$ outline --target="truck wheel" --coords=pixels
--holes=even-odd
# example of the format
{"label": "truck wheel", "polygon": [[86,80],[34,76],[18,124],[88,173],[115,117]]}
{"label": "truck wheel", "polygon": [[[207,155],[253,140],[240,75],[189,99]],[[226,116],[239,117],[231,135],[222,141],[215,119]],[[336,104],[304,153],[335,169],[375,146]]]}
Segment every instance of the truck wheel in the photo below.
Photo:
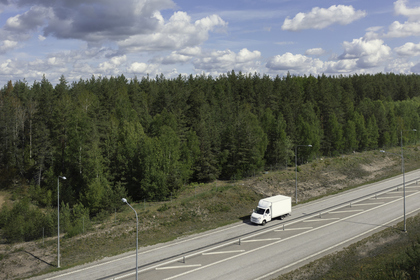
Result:
{"label": "truck wheel", "polygon": [[285,217],[285,215],[281,215],[283,216],[280,216],[280,220],[283,220]]}
{"label": "truck wheel", "polygon": [[266,223],[266,221],[264,219],[262,222],[263,227]]}

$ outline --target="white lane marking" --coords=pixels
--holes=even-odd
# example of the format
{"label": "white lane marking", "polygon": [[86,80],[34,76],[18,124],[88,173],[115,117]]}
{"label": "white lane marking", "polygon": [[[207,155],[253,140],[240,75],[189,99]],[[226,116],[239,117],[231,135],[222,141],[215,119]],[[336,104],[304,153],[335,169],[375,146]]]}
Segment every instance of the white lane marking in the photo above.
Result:
{"label": "white lane marking", "polygon": [[353,210],[348,210],[338,211],[328,212],[328,214],[335,214],[344,213],[348,213],[355,212],[364,211],[364,209],[355,209]]}
{"label": "white lane marking", "polygon": [[373,198],[375,197],[369,199],[372,199],[370,200],[381,199],[391,199],[400,198],[403,196],[389,196],[387,197],[381,197]]}
{"label": "white lane marking", "polygon": [[306,230],[314,228],[312,227],[305,227],[301,228],[286,228],[283,230],[284,229],[274,230],[276,232],[287,231],[302,230]]}
{"label": "white lane marking", "polygon": [[320,218],[322,219],[317,219],[307,220],[301,221],[304,222],[317,222],[322,221],[337,220],[341,218],[328,218],[324,219]]}
{"label": "white lane marking", "polygon": [[222,251],[212,252],[202,253],[202,255],[213,255],[222,254],[237,253],[241,253],[246,251],[244,250],[235,250],[233,251]]}
{"label": "white lane marking", "polygon": [[202,265],[200,264],[194,264],[190,265],[177,266],[165,267],[158,267],[154,269],[156,270],[164,270],[175,269],[184,268],[199,267]]}
{"label": "white lane marking", "polygon": [[384,202],[378,202],[376,203],[362,203],[352,204],[352,208],[354,206],[368,206],[373,205],[384,204]]}
{"label": "white lane marking", "polygon": [[[181,244],[196,239],[217,233],[222,232],[229,229],[238,227],[243,225],[242,223],[235,226],[230,227],[213,232],[198,236],[190,238],[177,242],[169,244],[146,251],[142,252],[141,253],[140,251],[138,255],[147,254],[151,252],[169,247],[175,245]],[[44,280],[49,280],[69,275],[80,272],[97,267],[115,262],[129,258],[135,256],[135,252],[133,255],[131,255],[120,258],[91,266],[77,270],[54,276],[53,276]],[[125,275],[113,278],[114,279],[118,279],[130,276],[131,275],[135,275],[135,272],[130,273]],[[152,268],[149,269],[153,269],[153,266]]]}
{"label": "white lane marking", "polygon": [[[271,272],[267,274],[255,279],[256,280],[260,280],[268,277],[281,271],[298,264],[311,258],[335,248],[355,239],[356,239],[372,231],[374,231],[388,224],[398,220],[404,216],[400,216],[400,217],[394,219],[376,227],[369,230],[356,236],[350,238],[346,240],[334,245],[327,248],[311,255],[297,261],[281,268],[277,270]],[[406,214],[409,215],[418,211],[418,209]]]}
{"label": "white lane marking", "polygon": [[[252,253],[258,250],[264,249],[265,248],[288,240],[311,232],[331,225],[354,217],[359,215],[363,213],[358,213],[345,218],[341,219],[337,221],[327,224],[321,226],[298,234],[269,244],[261,246],[252,250],[218,261],[186,272],[167,278],[164,280],[168,280],[180,277],[193,272],[224,262],[242,256],[246,254]],[[365,211],[363,212],[368,212],[389,204],[394,203],[398,201],[403,198],[394,201],[388,202],[378,206]],[[400,219],[402,216],[399,217],[387,223],[393,222],[392,221]],[[410,214],[419,210],[415,210],[409,213]],[[374,229],[382,227],[382,225],[377,227]],[[365,232],[365,234],[371,231],[373,230]]]}
{"label": "white lane marking", "polygon": [[268,238],[266,239],[261,239],[245,240],[241,240],[242,243],[249,242],[261,242],[272,241],[276,241],[282,239],[280,238]]}

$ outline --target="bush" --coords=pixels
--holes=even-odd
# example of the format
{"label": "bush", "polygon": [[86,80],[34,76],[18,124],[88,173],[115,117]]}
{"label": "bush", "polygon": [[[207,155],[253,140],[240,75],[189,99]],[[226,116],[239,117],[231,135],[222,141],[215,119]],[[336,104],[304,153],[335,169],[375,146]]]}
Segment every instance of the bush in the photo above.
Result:
{"label": "bush", "polygon": [[44,227],[44,234],[51,235],[52,232],[55,225],[51,221],[50,212],[44,213],[40,210],[29,203],[29,199],[24,199],[14,204],[13,209],[9,209],[7,206],[3,206],[0,215],[0,224],[3,228],[3,234],[8,242],[20,242],[33,240],[42,237],[43,229]]}

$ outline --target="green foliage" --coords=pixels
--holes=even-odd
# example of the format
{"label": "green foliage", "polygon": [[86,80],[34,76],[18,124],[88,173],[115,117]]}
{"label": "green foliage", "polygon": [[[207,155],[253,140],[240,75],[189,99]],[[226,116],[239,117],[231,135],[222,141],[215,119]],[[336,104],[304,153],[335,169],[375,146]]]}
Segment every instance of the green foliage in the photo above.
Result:
{"label": "green foliage", "polygon": [[53,214],[50,210],[43,213],[40,209],[30,204],[28,198],[15,203],[11,209],[10,209],[4,204],[0,213],[0,225],[3,229],[3,236],[10,242],[15,242],[28,241],[42,237],[43,227],[45,236],[51,236],[55,227],[54,221],[52,223]]}
{"label": "green foliage", "polygon": [[[289,75],[272,79],[267,75],[246,75],[232,71],[218,77],[194,76],[167,79],[162,75],[152,79],[145,77],[128,81],[124,76],[91,78],[69,84],[63,76],[55,87],[44,77],[30,86],[25,81],[9,82],[0,91],[0,187],[12,189],[16,200],[28,196],[35,205],[49,209],[56,206],[57,176],[66,176],[67,180],[60,182],[60,198],[64,203],[64,219],[68,224],[64,230],[72,229],[71,209],[81,202],[92,216],[121,207],[120,198],[129,196],[135,201],[146,199],[153,201],[164,200],[190,182],[211,182],[217,179],[241,179],[273,166],[285,166],[294,161],[294,146],[312,144],[312,148],[299,148],[299,163],[321,156],[394,146],[402,143],[413,143],[420,137],[419,133],[404,132],[401,139],[400,131],[415,129],[420,130],[420,76],[387,74],[343,76],[336,77],[318,76],[301,77]],[[22,236],[20,228],[16,228],[16,236]],[[33,214],[36,220],[40,214]],[[16,215],[17,219],[27,219]]]}

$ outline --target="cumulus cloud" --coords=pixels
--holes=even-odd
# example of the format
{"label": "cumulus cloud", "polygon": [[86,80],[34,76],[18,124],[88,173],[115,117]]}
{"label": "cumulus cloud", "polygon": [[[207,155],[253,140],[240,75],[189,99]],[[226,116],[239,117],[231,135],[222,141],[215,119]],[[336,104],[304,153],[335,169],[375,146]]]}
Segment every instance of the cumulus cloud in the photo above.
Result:
{"label": "cumulus cloud", "polygon": [[389,26],[389,30],[387,34],[385,34],[385,37],[391,37],[395,38],[402,37],[415,36],[419,36],[420,34],[420,22],[409,22],[401,23],[397,21],[395,21]]}
{"label": "cumulus cloud", "polygon": [[287,17],[284,21],[282,28],[284,30],[297,31],[307,29],[322,29],[334,24],[346,25],[350,23],[366,16],[366,12],[360,10],[356,11],[352,6],[338,5],[333,5],[327,9],[323,8],[316,7],[312,9],[310,13],[299,13],[292,19]]}
{"label": "cumulus cloud", "polygon": [[1,46],[0,44],[0,54],[5,53],[10,50],[15,48],[18,44],[18,42],[9,40],[5,40]]}
{"label": "cumulus cloud", "polygon": [[415,69],[416,65],[414,63],[403,58],[399,58],[391,61],[385,66],[384,71],[388,73],[401,73],[408,74],[414,72],[420,72]]}
{"label": "cumulus cloud", "polygon": [[357,61],[355,60],[340,60],[338,61],[331,61],[325,62],[324,67],[324,72],[327,73],[350,73],[356,71],[357,71]]}
{"label": "cumulus cloud", "polygon": [[411,42],[408,42],[402,46],[394,48],[394,51],[400,56],[408,56],[406,57],[419,56],[420,54],[420,44],[415,44]]}
{"label": "cumulus cloud", "polygon": [[157,73],[158,66],[155,64],[148,64],[141,62],[135,62],[131,64],[127,69],[128,72],[134,74],[139,74],[144,75],[153,73]]}
{"label": "cumulus cloud", "polygon": [[192,57],[188,55],[186,55],[180,54],[176,52],[172,52],[169,56],[163,57],[155,58],[151,61],[155,62],[164,64],[164,65],[181,63],[185,63],[191,60]]}
{"label": "cumulus cloud", "polygon": [[398,1],[394,2],[394,10],[397,15],[402,15],[408,17],[410,21],[416,21],[420,20],[420,7],[413,8],[409,8],[406,6],[407,0],[396,0]]}
{"label": "cumulus cloud", "polygon": [[180,54],[188,56],[197,56],[201,54],[201,47],[197,46],[193,47],[187,47],[181,50],[177,51],[178,54]]}
{"label": "cumulus cloud", "polygon": [[391,49],[389,46],[385,45],[383,40],[377,39],[371,40],[367,40],[363,38],[355,39],[351,42],[346,41],[343,43],[344,53],[338,59],[356,59],[358,67],[363,68],[368,68],[377,66],[389,58],[391,54]]}
{"label": "cumulus cloud", "polygon": [[107,74],[116,75],[120,73],[120,71],[119,66],[127,60],[126,55],[121,55],[123,56],[117,56],[113,57],[107,61],[100,63],[98,67],[98,71],[103,74]]}
{"label": "cumulus cloud", "polygon": [[29,10],[22,14],[19,14],[13,17],[8,18],[4,27],[4,29],[10,31],[14,33],[26,33],[29,31],[37,30],[36,29],[44,24],[44,20],[52,16],[51,10],[48,8],[36,6],[32,6]]}
{"label": "cumulus cloud", "polygon": [[191,18],[184,12],[175,12],[166,24],[160,14],[155,15],[160,18],[160,26],[154,33],[146,34],[139,34],[131,36],[124,40],[119,41],[118,45],[122,48],[130,52],[145,51],[154,51],[176,49],[184,49],[190,47],[194,47],[201,44],[207,40],[210,32],[218,28],[227,26],[226,22],[216,15],[212,15],[201,19],[191,23]]}
{"label": "cumulus cloud", "polygon": [[62,1],[39,1],[39,5],[51,10],[51,14],[43,30],[45,36],[50,35],[60,38],[66,38],[79,39],[91,42],[105,41],[110,40],[120,40],[132,35],[140,33],[147,33],[154,32],[159,26],[159,19],[154,16],[157,11],[176,7],[172,0],[158,0],[154,1],[142,0],[122,0],[118,1],[104,0],[80,1],[64,0]]}
{"label": "cumulus cloud", "polygon": [[233,69],[247,73],[257,71],[260,64],[259,60],[261,57],[261,53],[258,51],[250,51],[245,48],[236,53],[230,50],[220,51],[213,51],[208,53],[204,53],[193,61],[194,66],[197,72],[203,71],[208,73],[219,74],[224,73]]}
{"label": "cumulus cloud", "polygon": [[314,48],[306,50],[305,55],[314,56],[323,56],[321,55],[325,54],[325,50],[324,50],[321,48]]}
{"label": "cumulus cloud", "polygon": [[394,21],[388,28],[388,33],[384,34],[384,37],[389,37],[393,38],[413,36],[420,36],[420,7],[410,8],[407,7],[406,4],[409,1],[403,0],[399,0],[394,3],[394,10],[397,15],[402,15],[408,17],[408,20],[401,24],[399,21]]}
{"label": "cumulus cloud", "polygon": [[272,70],[279,71],[289,71],[293,70],[298,72],[315,74],[319,72],[319,70],[323,68],[323,63],[321,60],[312,58],[304,55],[298,54],[295,55],[289,52],[282,55],[277,55],[273,57],[267,62],[266,67]]}
{"label": "cumulus cloud", "polygon": [[167,23],[159,11],[174,8],[176,4],[171,0],[123,0],[119,1],[103,0],[79,1],[70,0],[54,1],[36,1],[16,0],[13,4],[24,7],[29,6],[29,11],[10,17],[0,31],[0,39],[13,39],[9,36],[25,35],[29,38],[28,34],[35,31],[41,30],[43,37],[52,36],[61,39],[77,39],[85,41],[91,44],[101,44],[105,42],[117,42],[120,46],[134,51],[143,50],[170,49],[171,45],[181,48],[198,45],[208,39],[208,32],[217,31],[217,27],[224,27],[228,24],[216,15],[207,16],[191,23],[191,17],[184,12],[175,12]]}

